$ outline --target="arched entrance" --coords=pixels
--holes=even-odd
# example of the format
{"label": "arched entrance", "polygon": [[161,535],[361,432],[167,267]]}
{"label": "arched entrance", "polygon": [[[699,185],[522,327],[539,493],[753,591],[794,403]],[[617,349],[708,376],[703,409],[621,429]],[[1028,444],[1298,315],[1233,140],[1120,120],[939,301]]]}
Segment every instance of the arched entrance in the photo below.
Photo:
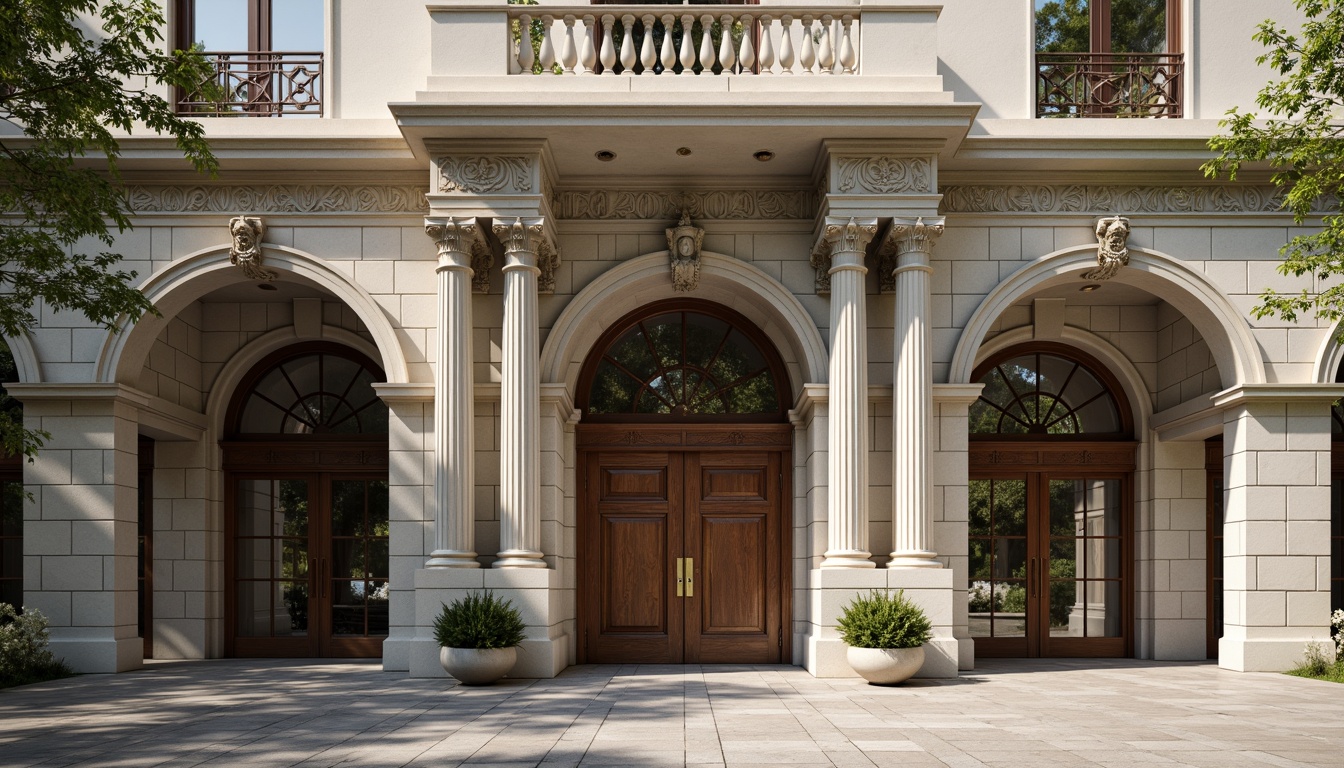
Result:
{"label": "arched entrance", "polygon": [[791,437],[786,415],[790,391],[783,363],[763,333],[738,313],[712,302],[676,299],[652,303],[618,320],[598,340],[580,372],[576,402],[584,416],[577,429],[579,499],[579,618],[582,631],[580,663],[776,663],[790,656],[785,625],[790,591],[786,495]]}
{"label": "arched entrance", "polygon": [[389,558],[387,408],[370,386],[385,379],[382,370],[368,358],[348,348],[330,343],[307,343],[286,348],[260,361],[242,380],[226,414],[226,437],[221,443],[225,473],[226,551],[226,651],[230,656],[379,657],[388,630]]}
{"label": "arched entrance", "polygon": [[1032,343],[1007,348],[978,365],[972,377],[985,386],[969,414],[969,627],[977,657],[1132,656],[1133,486],[1135,459],[1132,412],[1118,383],[1095,358],[1060,343]]}

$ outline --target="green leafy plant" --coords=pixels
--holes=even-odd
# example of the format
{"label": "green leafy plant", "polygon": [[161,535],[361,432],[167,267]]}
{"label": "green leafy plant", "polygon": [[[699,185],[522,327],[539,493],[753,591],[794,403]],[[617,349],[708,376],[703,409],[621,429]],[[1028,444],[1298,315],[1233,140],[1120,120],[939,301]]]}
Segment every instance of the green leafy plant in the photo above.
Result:
{"label": "green leafy plant", "polygon": [[856,596],[845,608],[837,623],[841,638],[847,645],[862,648],[911,648],[923,645],[931,638],[931,622],[920,608],[905,597],[902,590],[895,593],[874,590],[867,596]]}
{"label": "green leafy plant", "polygon": [[1344,610],[1335,610],[1330,618],[1335,631],[1334,642],[1336,653],[1332,661],[1323,644],[1315,642],[1309,643],[1305,649],[1303,662],[1287,672],[1291,675],[1335,682],[1344,683]]}
{"label": "green leafy plant", "polygon": [[29,684],[73,676],[73,671],[61,660],[56,659],[47,647],[49,636],[47,629],[48,621],[40,612],[30,609],[20,614],[12,605],[0,602],[0,688]]}
{"label": "green leafy plant", "polygon": [[459,648],[492,649],[518,646],[524,638],[525,626],[518,611],[509,600],[497,598],[490,591],[482,593],[473,592],[449,605],[444,605],[434,624],[434,637],[441,647]]}

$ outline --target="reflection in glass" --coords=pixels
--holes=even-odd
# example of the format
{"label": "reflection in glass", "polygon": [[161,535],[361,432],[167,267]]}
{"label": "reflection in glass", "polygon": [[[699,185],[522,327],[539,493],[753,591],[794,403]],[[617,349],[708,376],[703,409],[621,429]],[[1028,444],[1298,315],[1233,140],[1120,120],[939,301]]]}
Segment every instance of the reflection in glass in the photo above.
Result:
{"label": "reflection in glass", "polygon": [[588,413],[596,414],[634,413],[675,416],[772,413],[780,409],[776,383],[763,354],[754,342],[722,320],[695,312],[685,311],[664,314],[637,322],[612,342],[597,365],[589,393]]}
{"label": "reflection in glass", "polygon": [[235,530],[236,628],[238,637],[290,636],[307,634],[308,608],[307,582],[309,561],[308,544],[308,483],[302,480],[262,479],[242,479],[237,482],[235,494]]}
{"label": "reflection in glass", "polygon": [[308,354],[282,361],[258,380],[245,402],[236,431],[245,434],[382,434],[387,430],[387,407],[375,394],[371,384],[384,378],[380,373],[342,355],[324,352]]}
{"label": "reflection in glass", "polygon": [[968,542],[970,573],[968,586],[969,628],[972,636],[989,637],[1016,637],[1025,635],[1027,614],[1026,566],[1027,562],[1026,518],[1026,481],[1019,479],[971,480],[968,484],[971,535]]}
{"label": "reflection in glass", "polygon": [[1121,432],[1122,422],[1116,401],[1105,388],[1098,376],[1076,361],[1047,353],[1032,353],[1008,360],[995,366],[979,379],[985,385],[979,398],[970,408],[969,421],[971,434],[1044,435],[1111,434]]}

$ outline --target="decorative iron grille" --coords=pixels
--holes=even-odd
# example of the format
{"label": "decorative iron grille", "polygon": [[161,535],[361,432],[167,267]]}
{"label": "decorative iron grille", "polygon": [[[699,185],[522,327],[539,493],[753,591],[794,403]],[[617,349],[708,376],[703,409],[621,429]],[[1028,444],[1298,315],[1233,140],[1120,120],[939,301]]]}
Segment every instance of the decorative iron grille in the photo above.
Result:
{"label": "decorative iron grille", "polygon": [[215,71],[212,77],[193,93],[187,94],[177,102],[179,114],[203,116],[321,116],[323,112],[322,92],[323,58],[320,52],[262,52],[205,52],[205,56],[214,61]]}
{"label": "decorative iron grille", "polygon": [[1037,53],[1036,57],[1037,77],[1037,117],[1087,117],[1178,118],[1182,116],[1181,92],[1182,88],[1183,56],[1178,53]]}

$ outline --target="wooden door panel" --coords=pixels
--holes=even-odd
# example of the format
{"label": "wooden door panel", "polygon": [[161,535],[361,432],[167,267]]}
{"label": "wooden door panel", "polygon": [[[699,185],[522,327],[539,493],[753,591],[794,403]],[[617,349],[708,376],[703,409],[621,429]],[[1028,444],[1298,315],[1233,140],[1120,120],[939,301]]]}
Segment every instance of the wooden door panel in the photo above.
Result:
{"label": "wooden door panel", "polygon": [[681,458],[679,454],[642,452],[590,454],[586,456],[586,493],[583,513],[584,547],[584,660],[593,663],[679,663],[682,659],[682,632],[684,621],[675,592],[674,566],[682,537]]}
{"label": "wooden door panel", "polygon": [[687,663],[770,663],[779,661],[781,649],[779,528],[780,462],[778,453],[752,453],[734,454],[706,453],[686,455],[687,553],[694,558],[695,594],[687,600],[686,653]]}
{"label": "wooden door panel", "polygon": [[601,631],[605,632],[666,634],[668,608],[665,584],[670,580],[666,568],[666,553],[668,549],[667,516],[633,516],[614,513],[601,516],[601,550],[599,556],[605,574]]}

